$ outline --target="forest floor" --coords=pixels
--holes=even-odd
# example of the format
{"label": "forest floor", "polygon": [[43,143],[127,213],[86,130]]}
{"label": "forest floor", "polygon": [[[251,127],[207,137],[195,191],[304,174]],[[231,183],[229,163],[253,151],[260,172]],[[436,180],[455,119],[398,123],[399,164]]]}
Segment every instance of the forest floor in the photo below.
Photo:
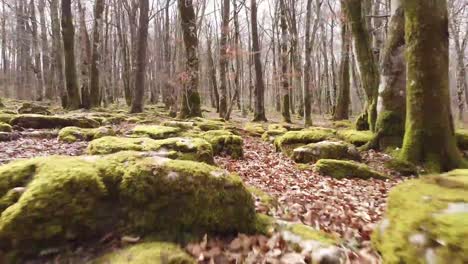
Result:
{"label": "forest floor", "polygon": [[[260,137],[253,137],[241,129],[247,120],[236,113],[233,120],[244,140],[244,159],[236,160],[229,157],[219,156],[215,159],[218,166],[239,174],[248,186],[253,186],[270,195],[275,201],[273,206],[264,205],[258,198],[255,206],[258,212],[268,214],[278,219],[302,223],[324,231],[342,239],[342,247],[347,254],[348,263],[381,263],[380,257],[370,246],[370,235],[376,223],[380,221],[385,211],[386,199],[390,189],[405,180],[395,172],[386,169],[382,164],[391,158],[387,154],[371,151],[361,153],[364,162],[375,170],[394,176],[387,180],[336,179],[315,173],[310,165],[299,165],[281,153],[275,151],[273,144],[262,141]],[[289,252],[293,253],[294,249],[281,242],[279,235],[269,237],[259,236],[247,236],[241,234],[237,237],[224,238],[206,237],[200,242],[187,245],[185,249],[201,263],[234,263],[232,259],[249,259],[255,263],[277,263],[274,258]],[[87,142],[79,142],[70,144],[58,141],[56,130],[38,130],[30,129],[19,132],[15,140],[0,143],[0,165],[22,158],[53,155],[67,155],[71,156],[84,155]],[[61,263],[64,258],[69,263],[83,263],[99,251],[122,246],[121,238],[103,238],[102,244],[77,249],[71,254],[74,261],[70,261],[70,256],[65,257],[61,255],[34,261],[29,263]],[[113,127],[120,134],[124,134],[135,125],[125,122]],[[330,122],[319,116],[315,125],[329,126]],[[239,243],[245,249],[241,252],[238,251]],[[215,112],[208,115],[214,118]],[[264,249],[268,243],[268,249]]]}

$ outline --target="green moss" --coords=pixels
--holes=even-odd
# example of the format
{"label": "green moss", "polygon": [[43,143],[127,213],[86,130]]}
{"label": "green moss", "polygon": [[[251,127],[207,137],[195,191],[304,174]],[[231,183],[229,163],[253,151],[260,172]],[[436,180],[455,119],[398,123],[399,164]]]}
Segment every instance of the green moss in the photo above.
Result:
{"label": "green moss", "polygon": [[355,125],[349,120],[341,120],[337,121],[333,121],[332,125],[333,125],[334,128],[344,128],[349,129],[353,127]]}
{"label": "green moss", "polygon": [[17,115],[13,114],[0,113],[0,122],[1,122],[5,123],[10,124],[11,120]]}
{"label": "green moss", "polygon": [[277,151],[281,151],[290,157],[292,155],[293,151],[296,147],[308,144],[313,143],[319,142],[333,137],[334,133],[330,130],[313,128],[301,131],[292,131],[288,132],[281,136],[276,138],[274,143]]}
{"label": "green moss", "polygon": [[360,155],[356,148],[348,143],[337,141],[322,141],[317,143],[313,143],[303,146],[297,148],[293,150],[292,158],[295,162],[304,163],[315,162],[320,159],[341,159],[360,160]]}
{"label": "green moss", "polygon": [[262,140],[265,141],[270,142],[274,142],[274,141],[277,137],[282,135],[289,131],[288,130],[284,125],[280,124],[270,124],[268,127],[267,131],[265,131],[262,135]]}
{"label": "green moss", "polygon": [[468,233],[468,227],[465,222],[468,217],[466,209],[468,202],[468,197],[466,189],[443,187],[426,176],[419,180],[410,180],[394,188],[389,195],[386,220],[377,228],[372,237],[373,244],[381,253],[385,263],[425,263],[426,256],[431,252],[431,260],[437,263],[447,263],[447,259],[452,263],[468,263],[468,244],[466,240]]}
{"label": "green moss", "polygon": [[79,116],[53,116],[30,114],[26,114],[22,115],[18,115],[11,120],[10,124],[25,128],[44,129],[56,128],[60,128],[72,126],[84,128],[94,128],[99,127],[100,123],[87,117]]}
{"label": "green moss", "polygon": [[138,264],[194,264],[197,262],[189,256],[178,246],[174,244],[161,242],[146,242],[115,251],[105,255],[91,262],[94,264],[125,264],[129,263]]}
{"label": "green moss", "polygon": [[366,110],[366,112],[362,114],[359,116],[358,117],[355,122],[355,127],[357,131],[366,131],[370,129],[369,122],[369,116],[367,112]]}
{"label": "green moss", "polygon": [[384,166],[389,169],[393,170],[399,173],[404,176],[409,176],[413,175],[417,176],[418,175],[418,171],[417,167],[413,164],[409,162],[398,159],[393,159],[385,163]]}
{"label": "green moss", "polygon": [[381,179],[385,179],[389,178],[371,169],[367,165],[351,161],[347,161],[328,159],[320,159],[315,165],[315,169],[318,173],[329,176],[339,179],[348,178],[353,178],[368,179],[372,178]]}
{"label": "green moss", "polygon": [[93,129],[91,127],[90,129],[75,127],[65,127],[59,131],[58,139],[68,143],[72,143],[78,141],[89,141],[107,136],[115,136],[115,131],[110,127],[101,127]]}
{"label": "green moss", "polygon": [[134,138],[112,137],[104,137],[90,142],[87,149],[88,153],[93,155],[100,154],[109,154],[127,150],[136,151],[155,152],[152,154],[173,159],[191,160],[209,163],[213,163],[213,151],[211,145],[203,139],[197,138],[172,138],[160,140],[155,140],[148,138]]}
{"label": "green moss", "polygon": [[0,122],[0,132],[10,132],[12,131],[12,127],[8,124],[6,123]]}
{"label": "green moss", "polygon": [[[224,234],[242,232],[247,233],[255,231],[256,219],[253,199],[239,177],[203,163],[174,160],[151,156],[136,152],[121,152],[116,154],[104,156],[74,157],[49,157],[17,162],[0,167],[0,182],[2,186],[0,201],[8,200],[5,209],[0,216],[0,246],[8,252],[14,250],[22,254],[37,253],[42,249],[64,245],[69,241],[85,241],[89,239],[99,239],[110,230],[134,234],[149,234],[161,232],[169,232],[175,237],[187,233],[201,234],[210,233]],[[11,199],[11,190],[19,186],[24,187],[23,192]]]}
{"label": "green moss", "polygon": [[339,240],[337,238],[330,235],[322,231],[317,230],[311,227],[301,224],[291,224],[287,226],[287,230],[291,232],[296,235],[300,236],[303,240],[312,240],[320,242],[324,244],[329,245],[337,244]]}
{"label": "green moss", "polygon": [[243,151],[242,147],[243,145],[243,141],[241,137],[233,134],[233,133],[227,130],[212,130],[203,133],[201,137],[211,144],[213,151],[215,155],[221,154],[225,154],[230,155],[233,159],[238,159],[243,157]]}
{"label": "green moss", "polygon": [[457,130],[456,133],[456,138],[458,146],[461,150],[468,150],[468,130],[463,129],[461,130]]}
{"label": "green moss", "polygon": [[246,131],[251,135],[254,136],[258,136],[258,137],[262,136],[265,131],[264,125],[261,123],[250,123],[250,122],[245,124],[244,129]]}
{"label": "green moss", "polygon": [[21,114],[34,114],[47,115],[51,115],[51,112],[47,109],[49,108],[39,105],[28,102],[24,102],[18,109],[18,113]]}
{"label": "green moss", "polygon": [[371,131],[367,131],[347,130],[341,130],[337,132],[338,137],[343,140],[349,143],[353,144],[357,146],[362,146],[366,144],[373,139],[373,134]]}
{"label": "green moss", "polygon": [[199,118],[195,118],[191,119],[195,124],[196,127],[203,131],[218,130],[223,130],[225,127],[226,123],[222,121],[216,120],[211,120],[198,117]]}
{"label": "green moss", "polygon": [[194,122],[175,121],[167,121],[162,123],[163,126],[171,127],[175,127],[183,129],[190,129],[194,127]]}
{"label": "green moss", "polygon": [[255,197],[258,200],[264,205],[271,209],[275,208],[279,205],[278,200],[274,197],[263,191],[255,187],[251,186],[249,186],[248,189]]}
{"label": "green moss", "polygon": [[132,135],[139,137],[145,136],[154,139],[164,139],[178,136],[182,130],[180,128],[176,127],[159,126],[153,125],[139,125],[132,129]]}

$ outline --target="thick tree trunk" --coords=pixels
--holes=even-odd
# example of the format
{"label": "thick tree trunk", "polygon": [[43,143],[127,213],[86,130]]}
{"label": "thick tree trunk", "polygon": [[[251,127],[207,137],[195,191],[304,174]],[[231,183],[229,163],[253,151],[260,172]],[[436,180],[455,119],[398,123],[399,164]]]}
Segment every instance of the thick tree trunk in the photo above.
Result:
{"label": "thick tree trunk", "polygon": [[346,21],[342,21],[342,30],[341,34],[342,44],[341,58],[339,84],[339,90],[337,98],[336,105],[333,117],[334,120],[343,120],[349,118],[350,92],[350,36],[348,33],[348,26]]}
{"label": "thick tree trunk", "polygon": [[[102,16],[104,9],[104,0],[95,0],[93,36],[92,43],[92,54],[90,68],[90,82],[89,86],[90,94],[90,106],[95,107],[99,106],[101,101],[101,96],[100,89],[101,91],[100,82],[100,78],[99,74],[101,65],[101,60],[100,51],[101,45],[100,36],[102,28],[103,22]],[[140,0],[140,5],[144,4]]]}
{"label": "thick tree trunk", "polygon": [[448,24],[447,5],[445,0],[436,0],[432,1],[422,0],[407,0],[403,3],[405,15],[405,30],[407,69],[407,120],[401,158],[414,163],[424,165],[427,171],[441,172],[468,166],[457,147],[450,105],[448,64],[449,56]]}
{"label": "thick tree trunk", "polygon": [[64,47],[65,63],[65,67],[66,87],[68,98],[68,103],[67,108],[71,110],[80,108],[81,102],[79,92],[76,66],[74,49],[74,36],[75,32],[74,28],[73,21],[71,6],[71,0],[62,0],[62,35]]}
{"label": "thick tree trunk", "polygon": [[135,91],[132,103],[130,113],[139,113],[143,112],[143,98],[145,90],[146,71],[147,61],[147,45],[149,18],[149,0],[140,0],[140,9],[139,26],[138,33],[136,66],[135,75],[135,83],[134,87]]}
{"label": "thick tree trunk", "polygon": [[186,78],[182,80],[184,88],[182,92],[181,107],[179,115],[180,118],[184,118],[201,116],[201,103],[200,96],[198,92],[199,72],[199,61],[197,51],[198,47],[197,26],[197,21],[192,0],[178,0],[178,4],[185,48],[186,64]]}
{"label": "thick tree trunk", "polygon": [[371,130],[375,130],[375,126],[377,114],[376,108],[379,82],[379,73],[372,49],[372,45],[371,37],[369,33],[369,29],[366,21],[367,17],[362,13],[362,4],[361,0],[344,0],[344,8],[349,22],[351,26],[351,29],[354,41],[354,47],[356,51],[356,55],[362,80],[362,84],[367,96],[367,110],[369,126]]}
{"label": "thick tree trunk", "polygon": [[255,69],[256,80],[255,81],[255,102],[254,117],[253,121],[259,122],[262,121],[267,121],[265,113],[264,98],[265,86],[263,78],[263,73],[261,59],[261,53],[259,41],[257,19],[257,7],[256,0],[251,0],[251,20],[252,42],[252,50]]}
{"label": "thick tree trunk", "polygon": [[223,0],[222,22],[221,27],[220,50],[219,66],[220,66],[219,72],[220,74],[220,85],[219,90],[220,94],[219,105],[219,116],[222,118],[226,118],[227,112],[227,103],[228,99],[227,90],[227,82],[228,84],[227,74],[229,58],[227,53],[228,49],[228,42],[229,26],[230,4],[230,0]]}
{"label": "thick tree trunk", "polygon": [[55,86],[59,92],[62,107],[66,108],[68,105],[68,99],[67,92],[65,88],[64,66],[63,59],[63,45],[61,35],[61,30],[58,7],[59,9],[59,0],[51,0],[50,3],[51,17],[52,39],[53,63],[52,67],[54,71],[55,79]]}

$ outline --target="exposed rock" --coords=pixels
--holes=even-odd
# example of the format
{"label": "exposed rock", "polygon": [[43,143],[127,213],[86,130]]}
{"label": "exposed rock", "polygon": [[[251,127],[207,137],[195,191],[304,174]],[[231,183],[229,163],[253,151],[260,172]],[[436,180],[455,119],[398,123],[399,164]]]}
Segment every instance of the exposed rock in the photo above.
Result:
{"label": "exposed rock", "polygon": [[99,122],[86,117],[60,116],[51,116],[31,114],[25,114],[23,115],[19,115],[13,118],[10,123],[11,125],[20,127],[24,128],[45,129],[56,128],[60,128],[72,126],[83,128],[95,128],[100,126]]}
{"label": "exposed rock", "polygon": [[337,159],[356,160],[360,160],[360,155],[358,151],[354,146],[344,142],[336,141],[322,141],[317,143],[313,143],[303,146],[297,148],[293,150],[292,158],[295,162],[302,163],[316,162],[320,159]]}
{"label": "exposed rock", "polygon": [[345,178],[353,178],[368,179],[372,178],[381,179],[387,179],[388,177],[378,172],[373,170],[364,164],[352,161],[348,161],[329,159],[320,159],[315,165],[315,171],[323,175],[330,176],[334,178],[340,179]]}
{"label": "exposed rock", "polygon": [[78,141],[89,141],[107,136],[115,136],[115,131],[110,127],[88,128],[70,127],[66,127],[61,129],[58,135],[58,139],[68,143],[72,143]]}
{"label": "exposed rock", "polygon": [[160,126],[154,125],[140,125],[131,130],[132,135],[137,137],[141,137],[145,136],[154,139],[167,139],[167,138],[179,136],[179,134],[183,130],[177,127]]}
{"label": "exposed rock", "polygon": [[233,159],[238,159],[243,157],[243,151],[242,147],[243,145],[243,141],[241,137],[233,134],[233,133],[227,130],[212,130],[206,132],[202,134],[202,138],[209,142],[212,146],[213,152],[216,155],[221,154],[225,154],[230,155]]}
{"label": "exposed rock", "polygon": [[305,130],[299,131],[292,131],[288,132],[283,135],[276,138],[274,143],[275,145],[276,151],[281,151],[287,155],[287,156],[291,156],[295,148],[312,143],[316,143],[333,137],[336,131],[331,129],[319,128],[310,128]]}

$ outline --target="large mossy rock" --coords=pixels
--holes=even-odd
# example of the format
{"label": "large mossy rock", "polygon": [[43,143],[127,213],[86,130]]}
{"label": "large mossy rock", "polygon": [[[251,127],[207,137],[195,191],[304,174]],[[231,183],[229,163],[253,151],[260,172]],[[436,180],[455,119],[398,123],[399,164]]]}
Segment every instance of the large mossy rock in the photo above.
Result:
{"label": "large mossy rock", "polygon": [[468,150],[468,130],[463,129],[461,130],[457,130],[456,133],[456,137],[458,145],[461,150]]}
{"label": "large mossy rock", "polygon": [[381,254],[385,263],[452,263],[457,264],[468,263],[468,226],[467,222],[468,216],[468,170],[458,170],[444,175],[436,176],[425,176],[417,180],[411,180],[401,184],[391,191],[388,200],[386,217],[375,230],[372,239],[374,245]]}
{"label": "large mossy rock", "polygon": [[130,264],[128,263],[137,264],[196,264],[197,262],[186,253],[178,246],[174,244],[162,242],[146,242],[114,251],[103,256],[91,262],[93,264]]}
{"label": "large mossy rock", "polygon": [[145,136],[154,139],[167,139],[167,138],[179,136],[182,129],[181,129],[177,127],[161,126],[155,125],[139,125],[132,129],[132,135],[138,137],[143,137]]}
{"label": "large mossy rock", "polygon": [[173,159],[188,160],[203,162],[213,164],[213,151],[210,143],[203,139],[199,138],[172,138],[160,140],[155,140],[148,138],[135,138],[113,137],[104,137],[91,141],[88,146],[88,153],[92,155],[99,155],[115,153],[121,151],[132,151],[155,152],[152,154]]}
{"label": "large mossy rock", "polygon": [[195,124],[194,122],[184,121],[167,121],[162,123],[163,126],[172,127],[176,127],[182,129],[190,129],[194,128]]}
{"label": "large mossy rock", "polygon": [[48,109],[47,107],[39,105],[33,103],[25,102],[27,103],[23,103],[18,109],[18,113],[21,114],[32,114],[47,115],[51,115],[51,113]]}
{"label": "large mossy rock", "polygon": [[15,114],[1,113],[0,114],[0,122],[1,122],[5,123],[10,124],[12,119],[17,116]]}
{"label": "large mossy rock", "polygon": [[341,130],[337,132],[337,136],[341,139],[356,146],[362,146],[366,144],[373,139],[374,134],[370,131],[366,131],[348,130]]}
{"label": "large mossy rock", "polygon": [[74,116],[51,116],[31,114],[26,114],[22,115],[19,115],[13,118],[10,123],[11,125],[26,128],[41,129],[62,128],[71,126],[83,128],[96,128],[100,126],[99,122],[95,120],[86,117],[80,116],[72,117]]}
{"label": "large mossy rock", "polygon": [[313,143],[303,146],[297,148],[293,150],[292,158],[295,162],[300,163],[306,163],[315,162],[321,159],[335,159],[356,160],[360,160],[360,155],[357,149],[352,145],[345,142],[337,141],[322,141],[317,143]]}
{"label": "large mossy rock", "polygon": [[244,127],[244,130],[252,136],[259,137],[261,137],[266,131],[263,124],[261,123],[246,123]]}
{"label": "large mossy rock", "polygon": [[288,132],[288,130],[284,125],[280,124],[271,124],[267,127],[269,128],[262,134],[262,140],[265,141],[270,142],[274,142],[276,138]]}
{"label": "large mossy rock", "polygon": [[256,217],[252,195],[247,190],[239,177],[211,165],[189,161],[172,160],[137,152],[120,152],[112,155],[102,156],[62,157],[58,156],[14,162],[0,167],[0,199],[2,203],[0,222],[0,248],[22,254],[36,253],[43,249],[58,246],[70,241],[81,242],[91,239],[100,239],[105,233],[124,231],[128,234],[141,235],[162,232],[177,235],[188,234],[254,232],[256,227]]}
{"label": "large mossy rock", "polygon": [[298,131],[292,131],[288,132],[283,135],[276,138],[274,142],[276,151],[281,151],[287,155],[287,156],[291,156],[295,148],[312,143],[316,143],[334,137],[335,131],[331,129],[321,128],[311,128],[306,130]]}
{"label": "large mossy rock", "polygon": [[226,128],[226,124],[224,121],[220,120],[214,120],[197,117],[190,120],[190,121],[195,123],[193,124],[199,129],[203,131],[218,130],[222,130]]}
{"label": "large mossy rock", "polygon": [[59,131],[58,137],[59,141],[68,142],[66,143],[71,143],[79,141],[89,141],[107,136],[115,136],[115,131],[110,127],[89,128],[69,127],[65,127]]}
{"label": "large mossy rock", "polygon": [[215,155],[221,154],[225,154],[230,155],[233,159],[238,159],[243,157],[243,141],[241,137],[237,135],[235,135],[231,132],[227,130],[212,130],[203,133],[201,137],[211,144],[213,151]]}
{"label": "large mossy rock", "polygon": [[6,123],[0,122],[0,132],[12,132],[12,128],[11,125],[10,125]]}
{"label": "large mossy rock", "polygon": [[387,179],[388,177],[378,172],[373,170],[364,164],[352,161],[348,161],[329,159],[320,159],[315,165],[315,171],[323,175],[331,176],[331,177],[339,179],[348,178],[353,178],[368,179],[372,178],[381,179]]}

